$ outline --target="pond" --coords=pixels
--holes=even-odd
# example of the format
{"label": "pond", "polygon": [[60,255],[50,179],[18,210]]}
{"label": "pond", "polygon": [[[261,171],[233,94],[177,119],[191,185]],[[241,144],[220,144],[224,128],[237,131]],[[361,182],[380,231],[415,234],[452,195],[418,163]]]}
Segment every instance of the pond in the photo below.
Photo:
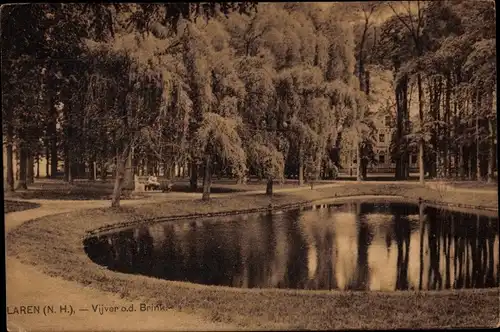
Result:
{"label": "pond", "polygon": [[349,203],[322,204],[300,209],[227,217],[169,222],[127,229],[88,238],[84,243],[86,254],[96,263],[118,272],[137,274],[164,279],[204,284],[244,288],[278,288],[320,290],[360,290],[364,291],[433,290],[499,287],[499,253],[498,216],[489,214],[456,212],[423,205],[389,202],[375,202],[369,203],[353,201]]}

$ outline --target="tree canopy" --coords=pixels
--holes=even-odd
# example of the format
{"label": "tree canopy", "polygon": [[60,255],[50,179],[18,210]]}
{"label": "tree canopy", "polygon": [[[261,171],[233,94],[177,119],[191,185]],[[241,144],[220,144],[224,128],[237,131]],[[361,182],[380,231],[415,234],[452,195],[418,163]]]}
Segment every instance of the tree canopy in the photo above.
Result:
{"label": "tree canopy", "polygon": [[[297,3],[258,3],[80,4],[43,4],[2,6],[2,101],[4,144],[19,153],[23,170],[30,156],[45,154],[51,161],[52,173],[57,173],[58,160],[63,159],[66,181],[77,175],[79,165],[105,170],[113,164],[116,177],[114,205],[118,205],[122,187],[129,189],[139,169],[162,170],[171,176],[175,166],[189,164],[192,188],[196,189],[199,174],[203,174],[206,188],[204,197],[208,198],[211,174],[220,173],[242,179],[252,174],[267,179],[271,193],[273,180],[283,180],[286,172],[298,174],[299,182],[316,180],[340,163],[340,154],[355,148],[362,163],[357,174],[366,173],[367,164],[375,163],[376,117],[390,115],[394,120],[392,154],[398,178],[406,178],[409,172],[409,156],[419,148],[422,162],[419,167],[433,176],[450,176],[452,172],[491,178],[495,165],[487,160],[495,150],[496,107],[493,103],[496,86],[496,40],[494,4],[489,1],[445,1],[392,2],[338,3],[329,7]],[[370,83],[388,71],[393,73],[392,91],[389,95]],[[412,91],[417,86],[418,118],[413,117]],[[14,190],[13,179],[8,181],[10,190]]]}

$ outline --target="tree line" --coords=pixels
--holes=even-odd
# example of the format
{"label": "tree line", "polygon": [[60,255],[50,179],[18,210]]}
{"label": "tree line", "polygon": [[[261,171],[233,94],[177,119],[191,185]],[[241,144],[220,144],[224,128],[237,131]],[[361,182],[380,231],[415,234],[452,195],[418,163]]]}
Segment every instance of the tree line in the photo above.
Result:
{"label": "tree line", "polygon": [[[427,170],[430,176],[493,177],[496,142],[496,113],[495,10],[492,1],[438,1],[433,2],[385,2],[337,3],[329,5],[293,3],[127,4],[38,4],[7,6],[2,9],[2,92],[3,137],[7,152],[7,190],[14,190],[13,151],[17,151],[20,167],[18,187],[25,188],[33,175],[33,161],[41,155],[48,159],[47,174],[56,175],[59,158],[63,160],[65,181],[97,168],[104,178],[110,165],[115,166],[115,184],[112,205],[119,206],[121,190],[133,188],[133,174],[138,167],[150,172],[161,167],[171,176],[175,165],[189,164],[191,189],[196,190],[199,176],[203,178],[203,198],[209,199],[213,173],[221,173],[241,179],[251,173],[267,180],[270,195],[274,181],[283,181],[286,168],[298,174],[299,184],[326,176],[340,164],[340,155],[353,146],[357,152],[358,180],[362,180],[370,163],[376,163],[373,152],[376,134],[374,119],[381,111],[378,106],[382,97],[395,104],[383,110],[394,116],[395,127],[391,152],[396,165],[396,177],[403,180],[409,176],[409,154],[418,150],[421,182]],[[373,96],[370,78],[385,70],[392,70],[394,78],[393,96]],[[418,115],[415,120],[409,115],[414,85],[418,91]]]}

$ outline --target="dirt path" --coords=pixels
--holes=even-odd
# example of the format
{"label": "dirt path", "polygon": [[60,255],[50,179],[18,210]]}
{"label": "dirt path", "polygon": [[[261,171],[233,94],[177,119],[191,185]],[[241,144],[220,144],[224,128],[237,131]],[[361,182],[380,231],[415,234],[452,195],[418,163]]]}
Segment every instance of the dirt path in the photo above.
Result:
{"label": "dirt path", "polygon": [[[102,292],[78,283],[51,277],[28,265],[24,264],[15,258],[6,256],[7,281],[7,304],[12,312],[14,307],[32,305],[39,305],[42,311],[44,305],[54,306],[57,313],[61,305],[71,305],[75,311],[81,308],[90,310],[86,312],[77,311],[71,316],[63,313],[59,313],[46,316],[42,314],[22,315],[8,315],[8,326],[10,331],[86,330],[90,331],[157,330],[235,330],[236,327],[227,325],[208,322],[195,315],[174,311],[140,312],[140,302],[128,302],[111,293]],[[38,199],[36,200],[22,200],[41,204],[40,208],[10,213],[5,216],[5,229],[6,233],[27,221],[52,214],[70,212],[75,210],[110,206],[110,201],[59,201]],[[146,200],[129,200],[121,201],[123,205],[144,204],[163,200],[200,198],[202,194],[194,193],[175,193],[170,193],[154,195]],[[101,314],[93,312],[92,305],[98,304],[109,306],[129,306],[133,304],[136,311],[129,313],[107,313]],[[212,197],[234,196],[263,193],[264,189],[238,193],[213,194]],[[282,188],[275,186],[275,192],[291,192],[311,189],[307,186],[292,188]],[[343,181],[335,183],[319,184],[313,188],[317,189],[349,185]],[[460,188],[446,189],[446,190],[465,191],[473,194],[482,190]],[[383,184],[394,183],[393,181],[377,182]],[[492,190],[483,190],[490,194]],[[439,186],[434,189],[440,190]]]}
{"label": "dirt path", "polygon": [[[140,312],[140,302],[136,301],[132,302],[126,301],[111,293],[106,293],[72,282],[50,277],[42,273],[33,267],[22,264],[18,260],[8,257],[6,262],[7,276],[7,303],[10,308],[31,305],[40,307],[41,314],[25,315],[8,315],[8,326],[10,331],[51,331],[60,330],[99,331],[180,330],[234,330],[234,327],[209,323],[196,316],[176,311],[162,311]],[[133,304],[136,311],[99,314],[93,311],[92,305],[98,305],[128,307]],[[55,313],[47,316],[43,315],[43,307],[47,305],[54,306]],[[62,312],[60,306],[66,306],[68,313],[70,305],[75,312],[73,316]],[[88,309],[87,313],[79,310],[79,309]]]}
{"label": "dirt path", "polygon": [[[170,311],[140,312],[140,302],[128,302],[111,293],[102,292],[78,283],[48,276],[32,266],[24,264],[15,258],[7,256],[6,260],[7,304],[11,311],[22,306],[40,306],[42,312],[44,306],[53,306],[58,310],[61,305],[71,305],[76,312],[72,316],[62,313],[46,316],[42,314],[20,315],[8,315],[8,331],[84,330],[94,331],[135,330],[236,330],[235,326],[210,323],[192,314]],[[110,201],[73,201],[69,200],[61,201],[38,199],[16,199],[20,201],[27,201],[41,204],[39,208],[5,214],[5,234],[11,230],[30,220],[53,214],[71,212],[77,210],[110,206]],[[196,193],[173,193],[154,195],[146,200],[123,200],[121,205],[133,205],[173,199],[191,199],[201,197]],[[137,311],[129,313],[107,313],[101,314],[93,312],[92,305],[98,304],[109,306],[129,306],[133,304]],[[291,188],[281,188],[277,187],[275,192],[289,192],[309,189],[309,187]],[[263,193],[262,189],[236,194],[236,195]],[[316,187],[332,187],[340,184],[321,184]],[[233,194],[213,194],[212,198],[221,197]],[[79,312],[76,308],[88,308],[89,312]]]}
{"label": "dirt path", "polygon": [[[7,304],[11,311],[20,306],[39,306],[43,312],[43,306],[50,305],[59,310],[61,305],[71,305],[76,312],[72,316],[62,313],[46,316],[42,314],[20,315],[8,315],[8,331],[43,331],[68,330],[105,331],[174,330],[235,330],[234,326],[210,323],[197,316],[181,312],[169,311],[140,312],[140,302],[128,302],[111,293],[107,293],[69,281],[51,277],[28,265],[23,264],[15,258],[7,256],[6,260]],[[60,202],[36,200],[43,205],[40,208],[5,214],[5,233],[29,220],[52,214],[68,212],[81,209],[109,206],[109,201],[68,201]],[[98,304],[109,306],[129,306],[133,304],[136,311],[129,313],[106,313],[102,315],[92,311],[92,305]],[[137,201],[123,201],[124,205],[141,203]],[[79,312],[76,308],[88,308],[89,312]]]}

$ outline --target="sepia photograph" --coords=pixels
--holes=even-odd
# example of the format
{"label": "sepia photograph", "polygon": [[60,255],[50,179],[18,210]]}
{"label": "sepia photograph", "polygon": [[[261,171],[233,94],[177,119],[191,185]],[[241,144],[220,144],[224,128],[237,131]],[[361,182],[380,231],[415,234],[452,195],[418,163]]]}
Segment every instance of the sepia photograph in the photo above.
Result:
{"label": "sepia photograph", "polygon": [[10,332],[45,331],[146,331],[373,330],[469,328],[500,327],[500,273],[499,252],[496,35],[496,2],[491,0],[408,1],[310,2],[34,3],[1,4],[1,86],[5,263],[6,330]]}

